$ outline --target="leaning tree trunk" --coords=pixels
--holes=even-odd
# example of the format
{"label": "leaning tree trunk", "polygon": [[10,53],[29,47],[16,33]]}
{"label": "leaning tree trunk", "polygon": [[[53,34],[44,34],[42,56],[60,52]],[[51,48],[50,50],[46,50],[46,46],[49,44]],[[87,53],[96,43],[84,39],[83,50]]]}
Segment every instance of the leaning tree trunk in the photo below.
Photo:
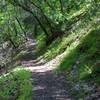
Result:
{"label": "leaning tree trunk", "polygon": [[14,0],[14,3],[18,6],[22,8],[24,10],[28,12],[33,15],[33,16],[36,20],[40,26],[41,28],[44,32],[47,37],[48,37],[48,33],[46,29],[43,25],[41,21],[39,20],[38,16],[34,15],[33,11],[30,10],[29,7],[24,7],[26,6],[22,5],[18,2],[17,2]]}
{"label": "leaning tree trunk", "polygon": [[18,18],[16,17],[15,17],[17,22],[18,22],[19,25],[25,36],[26,41],[27,39],[27,35],[20,22]]}

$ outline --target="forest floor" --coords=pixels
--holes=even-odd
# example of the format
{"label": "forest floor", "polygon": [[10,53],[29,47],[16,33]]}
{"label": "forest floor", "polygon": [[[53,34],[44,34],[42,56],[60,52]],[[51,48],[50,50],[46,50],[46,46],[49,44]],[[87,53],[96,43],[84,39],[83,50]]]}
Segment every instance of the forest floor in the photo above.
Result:
{"label": "forest floor", "polygon": [[[31,53],[32,53],[30,49],[26,56],[26,58],[25,58],[21,61],[21,65],[26,69],[30,70],[32,72],[32,76],[33,90],[33,100],[73,100],[70,98],[69,91],[66,81],[66,78],[64,74],[56,74],[56,71],[55,70],[66,53],[65,52],[58,56],[54,59],[49,62],[45,63],[44,64],[43,58],[34,60],[33,58],[32,60]],[[31,45],[32,48],[32,45],[31,44],[28,44],[28,46]],[[34,44],[33,47],[34,49]]]}

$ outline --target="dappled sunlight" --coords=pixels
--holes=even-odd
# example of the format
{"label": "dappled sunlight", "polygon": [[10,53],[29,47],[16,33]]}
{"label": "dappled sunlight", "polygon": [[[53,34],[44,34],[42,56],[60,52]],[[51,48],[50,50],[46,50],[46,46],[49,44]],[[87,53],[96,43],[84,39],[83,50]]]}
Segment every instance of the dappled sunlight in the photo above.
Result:
{"label": "dappled sunlight", "polygon": [[[30,62],[26,62],[26,64],[23,61],[22,64],[23,66],[26,66],[26,67],[23,67],[24,69],[28,69],[31,70],[32,72],[46,72],[47,71],[53,70],[56,69],[58,65],[58,66],[66,53],[66,52],[63,53],[61,55],[59,55],[54,59],[46,63],[41,63],[41,61],[34,63],[30,64]],[[27,65],[30,65],[30,66],[27,66]],[[33,61],[34,62],[34,61]],[[40,62],[40,63],[39,62]],[[24,63],[24,64],[23,64]],[[38,65],[39,64],[39,65]]]}
{"label": "dappled sunlight", "polygon": [[40,91],[45,89],[47,87],[43,86],[35,86],[33,89],[33,91],[39,91],[40,89]]}
{"label": "dappled sunlight", "polygon": [[99,0],[0,0],[0,100],[82,100],[97,100],[100,96],[100,89],[98,88],[100,84],[100,72],[99,68],[100,62],[100,25]]}

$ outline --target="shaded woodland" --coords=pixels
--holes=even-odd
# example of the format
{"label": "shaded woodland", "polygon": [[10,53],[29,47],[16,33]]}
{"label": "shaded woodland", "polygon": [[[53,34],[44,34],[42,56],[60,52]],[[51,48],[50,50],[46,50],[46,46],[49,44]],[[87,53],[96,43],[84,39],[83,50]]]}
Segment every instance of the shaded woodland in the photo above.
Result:
{"label": "shaded woodland", "polygon": [[[38,99],[38,96],[34,97],[33,89],[35,81],[34,79],[36,78],[40,80],[44,79],[44,81],[37,81],[43,84],[49,86],[50,85],[52,90],[52,85],[53,81],[58,87],[60,92],[60,88],[57,82],[65,86],[61,88],[66,88],[66,84],[69,87],[67,92],[70,94],[70,100],[99,100],[100,94],[100,35],[100,0],[0,0],[0,100],[66,100],[68,94],[64,93],[66,98],[62,97],[57,97],[57,93],[52,99],[48,98],[43,98]],[[47,97],[51,96],[50,95],[50,88],[45,89],[48,93]],[[56,66],[57,67],[50,72],[48,69]],[[51,63],[50,67],[48,67],[48,64],[52,59],[54,64]],[[45,74],[40,73],[42,70],[42,66],[45,71],[48,70],[47,72],[42,72]],[[55,81],[55,75],[57,75],[58,81]],[[63,57],[59,58],[59,55],[63,54],[64,53]],[[60,80],[60,79],[61,76],[65,78]],[[33,70],[40,71],[38,73]],[[62,60],[56,59],[57,57]],[[48,81],[50,78],[51,82]],[[55,65],[58,63],[60,65]],[[66,83],[63,83],[63,79],[64,81]],[[53,89],[52,92],[56,90]],[[36,92],[37,94],[40,92]],[[35,69],[33,68],[38,67]],[[39,96],[42,97],[42,95]]]}

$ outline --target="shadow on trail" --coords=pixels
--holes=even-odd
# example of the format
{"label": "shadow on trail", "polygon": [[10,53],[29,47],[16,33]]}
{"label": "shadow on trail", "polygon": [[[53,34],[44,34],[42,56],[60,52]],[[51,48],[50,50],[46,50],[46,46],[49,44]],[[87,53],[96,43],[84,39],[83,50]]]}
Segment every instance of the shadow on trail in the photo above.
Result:
{"label": "shadow on trail", "polygon": [[21,60],[22,61],[26,61],[35,60],[36,58],[36,56],[34,52],[28,52],[25,54],[24,55]]}
{"label": "shadow on trail", "polygon": [[70,100],[72,99],[69,99],[69,95],[68,92],[69,92],[66,85],[67,84],[66,81],[65,76],[60,75],[56,75],[53,71],[49,71],[45,72],[34,72],[32,73],[33,85],[33,100]]}
{"label": "shadow on trail", "polygon": [[27,67],[32,67],[30,66],[37,67],[42,66],[46,63],[40,62],[36,63],[27,61],[23,61],[22,64],[22,66]]}
{"label": "shadow on trail", "polygon": [[35,51],[34,46],[36,45],[31,45],[30,47],[30,43],[33,43],[29,41],[29,43],[27,43],[27,52],[24,56],[21,62],[21,65],[25,67],[23,68],[30,70],[32,72],[32,76],[33,90],[33,100],[73,100],[69,98],[69,95],[68,86],[65,85],[67,85],[65,75],[60,74],[58,75],[54,73],[53,69],[55,69],[55,64],[56,66],[58,62],[59,64],[59,59],[62,59],[58,57],[58,58],[47,63],[45,63],[45,61],[41,57],[38,59],[35,58],[35,54],[34,49]]}

